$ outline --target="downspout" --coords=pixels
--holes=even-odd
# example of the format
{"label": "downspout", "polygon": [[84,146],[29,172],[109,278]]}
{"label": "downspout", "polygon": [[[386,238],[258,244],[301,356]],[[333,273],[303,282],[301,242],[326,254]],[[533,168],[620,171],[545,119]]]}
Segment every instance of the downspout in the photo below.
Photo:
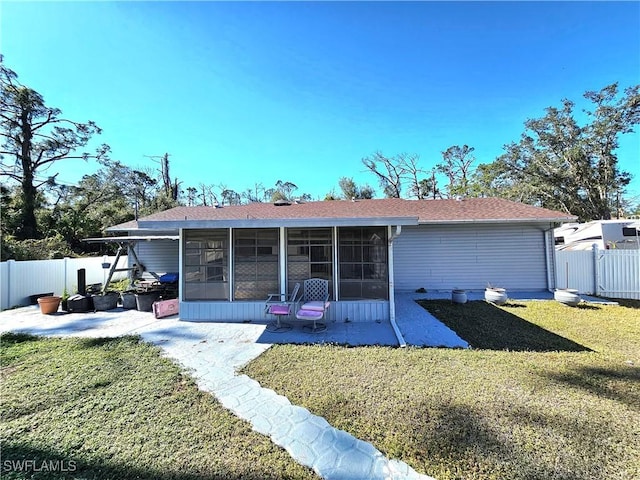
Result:
{"label": "downspout", "polygon": [[[555,246],[552,248],[550,248],[550,244],[549,233],[554,231],[555,227],[550,227],[552,228],[543,231],[544,236],[545,252],[545,258],[547,277],[547,287],[548,291],[553,292],[557,281],[557,275],[555,265],[556,264],[555,257]],[[554,278],[552,276],[551,269],[553,268]]]}
{"label": "downspout", "polygon": [[[178,300],[181,304],[184,300],[183,296],[184,294],[184,288],[185,280],[184,269],[183,267],[185,262],[184,251],[184,229],[180,228],[179,231],[179,263],[178,267],[179,271],[178,276],[179,280],[178,285]],[[183,308],[180,305],[179,309]]]}
{"label": "downspout", "polygon": [[401,348],[406,347],[406,342],[396,322],[394,280],[394,265],[393,246],[393,242],[401,233],[401,226],[397,225],[395,228],[395,233],[392,233],[392,226],[388,226],[388,252],[389,274],[389,306],[390,322]]}

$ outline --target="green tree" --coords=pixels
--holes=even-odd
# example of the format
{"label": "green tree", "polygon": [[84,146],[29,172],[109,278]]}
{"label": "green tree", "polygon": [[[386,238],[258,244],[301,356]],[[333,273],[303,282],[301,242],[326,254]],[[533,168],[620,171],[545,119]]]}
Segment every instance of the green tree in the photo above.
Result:
{"label": "green tree", "polygon": [[81,240],[90,237],[102,236],[104,228],[135,219],[136,213],[141,216],[152,212],[152,201],[148,186],[153,180],[142,172],[134,170],[118,161],[110,160],[103,162],[102,166],[96,173],[83,176],[76,186],[67,188],[63,197],[53,209],[51,215],[53,220],[49,229],[49,234],[58,234],[67,241],[73,250],[79,253],[85,252],[91,247]]}
{"label": "green tree", "polygon": [[[632,132],[640,117],[640,85],[625,89],[624,94],[619,94],[618,84],[614,83],[597,92],[586,92],[583,96],[593,104],[593,110],[585,110],[587,123],[581,126],[574,117],[574,102],[564,99],[560,108],[548,107],[545,116],[525,122],[525,130],[519,142],[513,142],[505,146],[506,152],[481,173],[485,174],[490,170],[496,177],[491,183],[499,190],[500,196],[512,198],[577,215],[583,221],[598,219],[610,219],[620,195],[624,193],[631,177],[628,172],[620,170],[616,151],[620,135]],[[474,186],[480,189],[491,186],[485,176],[482,186]]]}
{"label": "green tree", "polygon": [[57,173],[44,179],[37,176],[57,161],[69,159],[104,158],[110,149],[107,145],[102,145],[95,154],[77,153],[78,149],[85,147],[93,135],[101,133],[100,129],[93,121],[81,123],[59,117],[62,111],[47,106],[42,96],[36,91],[18,82],[16,73],[5,66],[0,55],[0,135],[3,141],[0,147],[0,175],[19,182],[21,190],[22,201],[19,213],[21,228],[16,231],[16,236],[21,239],[38,238],[40,234],[36,219],[36,210],[38,206],[38,191],[47,185],[54,184]]}
{"label": "green tree", "polygon": [[366,184],[358,186],[352,178],[345,177],[341,177],[339,180],[338,185],[342,193],[342,198],[347,200],[358,199],[370,199],[374,197],[375,192],[370,186]]}

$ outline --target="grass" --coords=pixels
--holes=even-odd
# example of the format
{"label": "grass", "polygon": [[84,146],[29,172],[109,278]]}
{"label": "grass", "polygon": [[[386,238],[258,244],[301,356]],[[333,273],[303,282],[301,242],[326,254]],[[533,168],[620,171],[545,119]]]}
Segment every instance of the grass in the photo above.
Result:
{"label": "grass", "polygon": [[[177,366],[160,356],[157,348],[140,342],[136,336],[116,339],[46,339],[20,334],[6,334],[1,337],[0,354],[2,368],[0,440],[2,445],[1,479],[83,478],[92,479],[274,479],[287,478],[306,479],[317,478],[311,471],[295,463],[285,451],[273,445],[267,438],[252,431],[249,424],[236,418],[222,407],[211,395],[199,391],[191,378],[182,374]],[[52,466],[55,471],[46,472],[46,466]]]}
{"label": "grass", "polygon": [[246,367],[243,372],[315,413],[326,417],[330,423],[370,442],[388,456],[401,459],[419,471],[440,479],[541,479],[640,479],[640,302],[616,306],[587,305],[581,308],[570,308],[554,302],[516,302],[500,308],[479,301],[457,306],[448,301],[426,301],[421,304],[449,325],[474,347],[470,350],[367,347],[345,348],[334,346],[276,345]]}

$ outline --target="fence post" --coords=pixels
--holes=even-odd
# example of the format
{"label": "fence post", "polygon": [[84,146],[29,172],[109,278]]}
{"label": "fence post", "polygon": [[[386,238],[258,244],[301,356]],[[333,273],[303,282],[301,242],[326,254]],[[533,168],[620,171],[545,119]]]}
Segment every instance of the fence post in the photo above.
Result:
{"label": "fence post", "polygon": [[11,259],[7,261],[7,308],[11,308],[14,304],[12,297],[12,293],[11,288],[13,283],[12,278],[12,271],[15,266],[15,260]]}
{"label": "fence post", "polygon": [[68,292],[67,288],[68,268],[68,263],[69,257],[64,257],[64,265],[63,263],[64,269],[64,279],[63,292]]}
{"label": "fence post", "polygon": [[594,279],[594,286],[593,291],[595,296],[599,295],[599,268],[598,261],[599,247],[595,242],[592,246],[593,257]]}

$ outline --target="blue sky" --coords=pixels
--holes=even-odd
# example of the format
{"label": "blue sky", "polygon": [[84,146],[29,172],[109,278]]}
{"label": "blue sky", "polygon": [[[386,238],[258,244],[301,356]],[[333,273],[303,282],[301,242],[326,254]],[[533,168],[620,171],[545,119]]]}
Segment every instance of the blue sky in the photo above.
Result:
{"label": "blue sky", "polygon": [[[20,81],[42,93],[48,105],[60,108],[65,117],[78,121],[93,120],[105,130],[95,141],[112,145],[112,156],[133,167],[154,166],[145,156],[170,152],[172,172],[185,186],[222,183],[240,192],[258,182],[271,187],[278,179],[295,182],[302,191],[322,199],[344,175],[372,185],[382,195],[372,175],[363,171],[361,159],[379,150],[390,156],[405,152],[419,154],[421,167],[430,170],[450,145],[473,145],[478,163],[489,163],[502,153],[503,145],[519,139],[525,119],[543,116],[545,106],[559,106],[562,98],[574,99],[580,108],[583,93],[618,81],[623,88],[640,83],[640,2],[533,3],[503,2],[392,2],[230,2],[4,2],[0,4],[0,49],[8,66],[18,73]],[[640,196],[640,133],[624,136],[618,153],[621,167],[636,175],[630,192]],[[73,183],[97,166],[73,160],[53,166],[62,181]]]}

